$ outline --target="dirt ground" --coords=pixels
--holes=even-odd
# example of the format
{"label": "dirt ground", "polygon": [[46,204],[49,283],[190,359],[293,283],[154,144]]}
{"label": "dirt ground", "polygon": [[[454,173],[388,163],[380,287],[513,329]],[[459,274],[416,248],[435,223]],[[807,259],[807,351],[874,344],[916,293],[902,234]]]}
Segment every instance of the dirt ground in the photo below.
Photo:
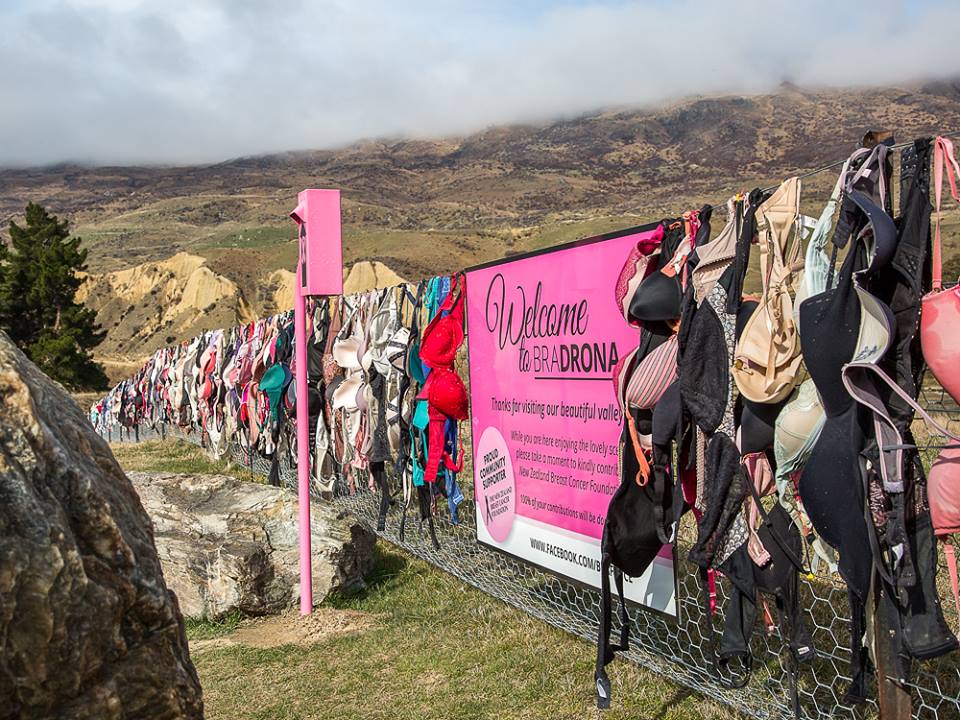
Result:
{"label": "dirt ground", "polygon": [[372,614],[351,610],[322,607],[315,609],[311,615],[301,616],[298,611],[292,610],[278,616],[248,619],[241,622],[238,628],[220,637],[190,641],[190,653],[197,653],[214,648],[236,645],[242,645],[258,648],[270,648],[288,645],[309,646],[331,637],[353,634],[376,627],[378,619]]}

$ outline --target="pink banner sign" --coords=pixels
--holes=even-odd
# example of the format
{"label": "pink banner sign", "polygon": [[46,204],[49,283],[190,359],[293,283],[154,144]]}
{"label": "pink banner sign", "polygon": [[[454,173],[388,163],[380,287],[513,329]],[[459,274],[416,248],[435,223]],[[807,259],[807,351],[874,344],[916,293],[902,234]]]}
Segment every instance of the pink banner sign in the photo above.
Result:
{"label": "pink banner sign", "polygon": [[[467,272],[467,314],[477,539],[564,576],[599,588],[600,543],[607,507],[619,484],[618,447],[624,418],[615,397],[612,374],[616,362],[639,344],[639,331],[626,323],[615,300],[615,283],[631,248],[654,232],[652,227],[616,233],[474,268]],[[646,574],[628,583],[627,597],[663,612],[676,614],[672,548],[666,546]]]}

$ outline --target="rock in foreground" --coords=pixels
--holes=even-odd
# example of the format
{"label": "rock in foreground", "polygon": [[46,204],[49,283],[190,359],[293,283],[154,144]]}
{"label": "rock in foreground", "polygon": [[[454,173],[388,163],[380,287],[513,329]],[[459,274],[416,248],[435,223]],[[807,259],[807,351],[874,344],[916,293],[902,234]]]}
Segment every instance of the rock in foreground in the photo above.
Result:
{"label": "rock in foreground", "polygon": [[[129,476],[154,524],[157,547],[167,583],[177,594],[184,614],[193,617],[217,617],[236,610],[249,616],[281,613],[299,600],[299,564],[296,496],[286,489],[242,481],[228,476],[133,472]],[[340,516],[328,505],[312,504],[313,602],[320,603],[330,592],[362,585],[364,576],[372,569],[375,535],[354,520]]]}
{"label": "rock in foreground", "polygon": [[50,381],[0,332],[0,718],[192,719],[204,717],[200,683],[188,653],[182,618],[175,595],[167,589],[154,543],[151,523],[136,494],[105,442],[93,431],[82,411],[61,387]]}

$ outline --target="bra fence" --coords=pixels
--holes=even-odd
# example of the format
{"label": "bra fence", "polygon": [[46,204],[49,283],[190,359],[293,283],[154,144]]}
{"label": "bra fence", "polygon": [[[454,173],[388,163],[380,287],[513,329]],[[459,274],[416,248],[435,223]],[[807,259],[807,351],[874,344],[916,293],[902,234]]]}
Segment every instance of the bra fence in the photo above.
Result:
{"label": "bra fence", "polygon": [[[708,622],[695,566],[685,559],[694,537],[693,517],[689,514],[682,520],[677,551],[678,621],[630,607],[632,647],[620,656],[750,717],[767,720],[795,718],[789,699],[789,675],[779,630],[754,632],[750,643],[754,660],[752,676],[745,688],[734,689],[713,679],[709,656],[709,631],[719,637],[731,591],[729,580],[717,579],[718,611]],[[408,518],[405,539],[399,540],[399,514],[392,513],[379,537],[488,594],[536,618],[585,640],[584,659],[589,658],[599,619],[599,592],[567,581],[477,543],[472,484],[465,483],[466,501],[459,506],[459,525],[452,525],[444,508],[433,518],[440,548],[434,546],[425,525],[419,529],[414,518]],[[818,657],[798,675],[801,717],[816,720],[863,717],[879,711],[875,699],[869,699],[866,713],[839,704],[850,679],[846,673],[849,656],[847,594],[845,583],[822,568],[812,581],[801,577],[801,607],[812,633]],[[960,657],[955,653],[935,660],[916,664],[911,684],[914,718],[926,720],[960,717]],[[355,514],[374,531],[379,511],[379,496],[360,481],[353,496],[343,475],[338,476],[331,501],[338,509]],[[952,430],[960,430],[960,407],[938,386],[927,386],[920,397],[921,405]],[[112,433],[107,439],[124,442],[140,442],[166,437],[201,443],[197,433],[186,434],[174,424],[158,424],[157,429],[145,425]],[[228,452],[234,461],[265,477],[270,471],[269,461],[232,443]],[[913,425],[926,464],[932,461],[946,440],[922,430],[922,422]],[[280,466],[281,483],[295,490],[296,469],[283,460]],[[960,622],[952,603],[943,603],[949,627],[958,629]],[[938,575],[942,597],[950,597],[948,573],[942,568]],[[464,424],[462,441],[469,446],[469,428]],[[615,610],[613,632],[616,637],[620,626]],[[584,687],[585,703],[591,689]]]}

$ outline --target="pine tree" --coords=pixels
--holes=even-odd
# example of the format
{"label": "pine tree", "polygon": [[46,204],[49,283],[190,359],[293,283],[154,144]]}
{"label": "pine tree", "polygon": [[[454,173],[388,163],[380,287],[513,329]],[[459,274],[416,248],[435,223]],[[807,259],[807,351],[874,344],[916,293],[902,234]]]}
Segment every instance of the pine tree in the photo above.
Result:
{"label": "pine tree", "polygon": [[86,269],[87,250],[80,248],[80,238],[70,236],[67,223],[50,214],[40,205],[31,202],[25,210],[25,225],[21,227],[11,220],[9,228],[10,245],[0,253],[0,326],[40,369],[69,388],[103,388],[108,383],[102,367],[94,361],[89,351],[100,343],[105,335],[96,323],[95,312],[74,301],[76,292],[82,281],[78,274]]}

